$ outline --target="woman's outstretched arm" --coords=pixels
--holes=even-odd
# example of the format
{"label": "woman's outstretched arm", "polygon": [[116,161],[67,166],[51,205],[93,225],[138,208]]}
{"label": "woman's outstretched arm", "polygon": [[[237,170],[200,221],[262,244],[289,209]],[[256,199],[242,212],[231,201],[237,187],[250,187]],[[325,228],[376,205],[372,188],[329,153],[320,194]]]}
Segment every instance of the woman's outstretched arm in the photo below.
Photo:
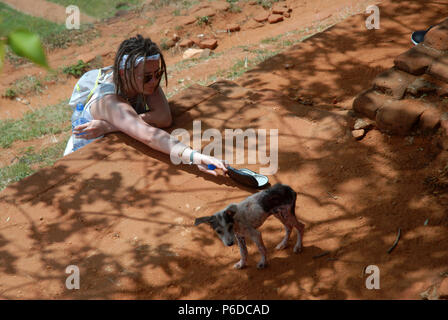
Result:
{"label": "woman's outstretched arm", "polygon": [[[150,111],[139,115],[145,122],[158,128],[166,128],[172,126],[172,118],[170,108],[168,102],[162,89],[159,87],[153,94],[146,97],[146,102],[150,107]],[[105,120],[96,119],[88,123],[83,124],[75,128],[74,133],[78,134],[82,133],[81,138],[88,139],[93,139],[108,133],[119,131],[121,131],[111,123]]]}
{"label": "woman's outstretched arm", "polygon": [[[91,114],[95,120],[103,120],[109,123],[117,129],[123,132],[154,149],[169,155],[177,155],[187,162],[193,150],[184,145],[165,131],[150,125],[143,120],[127,102],[116,95],[108,95],[97,101],[91,104]],[[212,164],[225,172],[227,171],[226,167],[221,160],[195,152],[193,155],[194,162],[197,163],[200,170],[211,174],[216,175],[215,171],[207,169],[206,164]]]}

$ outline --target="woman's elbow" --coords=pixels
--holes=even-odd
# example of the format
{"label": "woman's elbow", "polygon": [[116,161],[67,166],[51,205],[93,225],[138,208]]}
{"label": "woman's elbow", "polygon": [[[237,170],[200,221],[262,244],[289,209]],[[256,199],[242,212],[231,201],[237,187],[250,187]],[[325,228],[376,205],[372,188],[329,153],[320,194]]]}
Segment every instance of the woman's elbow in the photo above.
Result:
{"label": "woman's elbow", "polygon": [[165,117],[159,121],[158,126],[161,128],[166,128],[171,127],[173,123],[173,120],[171,116],[172,115]]}

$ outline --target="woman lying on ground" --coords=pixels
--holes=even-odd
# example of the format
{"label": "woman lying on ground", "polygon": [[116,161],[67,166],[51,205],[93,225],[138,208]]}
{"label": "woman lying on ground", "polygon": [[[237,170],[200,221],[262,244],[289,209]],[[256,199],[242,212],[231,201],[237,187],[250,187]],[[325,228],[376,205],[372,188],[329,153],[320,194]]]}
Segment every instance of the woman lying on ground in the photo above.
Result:
{"label": "woman lying on ground", "polygon": [[[212,165],[226,173],[227,169],[223,161],[197,152],[175,139],[168,133],[160,128],[170,127],[172,123],[172,118],[169,106],[163,91],[158,84],[165,73],[165,81],[167,85],[166,65],[162,54],[157,45],[148,38],[138,35],[122,42],[117,53],[112,67],[102,69],[98,75],[95,86],[91,91],[82,113],[83,117],[90,121],[74,128],[73,133],[84,139],[93,139],[111,132],[120,131],[160,152],[182,159],[184,163],[192,163],[197,164],[199,170],[217,176],[217,171],[207,169],[207,165]],[[65,155],[73,151],[73,142],[71,138],[66,149]],[[80,79],[74,91],[74,95],[79,86]]]}

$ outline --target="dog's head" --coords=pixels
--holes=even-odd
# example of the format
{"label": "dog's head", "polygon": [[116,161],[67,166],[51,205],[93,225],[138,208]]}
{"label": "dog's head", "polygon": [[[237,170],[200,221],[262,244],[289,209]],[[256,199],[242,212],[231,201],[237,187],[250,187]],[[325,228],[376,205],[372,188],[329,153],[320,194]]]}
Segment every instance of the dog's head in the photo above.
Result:
{"label": "dog's head", "polygon": [[226,208],[218,212],[211,216],[206,216],[195,219],[195,226],[196,226],[202,223],[208,223],[214,230],[222,241],[226,246],[232,246],[234,243],[234,221],[233,217],[237,212],[237,204],[231,204]]}

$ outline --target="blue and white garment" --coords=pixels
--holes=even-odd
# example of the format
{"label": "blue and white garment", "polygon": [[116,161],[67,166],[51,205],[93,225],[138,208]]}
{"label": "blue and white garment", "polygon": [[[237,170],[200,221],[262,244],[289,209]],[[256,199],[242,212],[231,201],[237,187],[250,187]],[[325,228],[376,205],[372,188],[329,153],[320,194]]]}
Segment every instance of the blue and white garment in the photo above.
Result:
{"label": "blue and white garment", "polygon": [[[113,76],[113,72],[106,72],[112,69],[112,67],[108,67],[100,70],[93,70],[88,72],[98,73],[101,72],[94,87],[91,90],[86,104],[82,113],[82,117],[89,121],[93,120],[90,109],[92,103],[101,98],[109,94],[116,94],[115,89],[115,84],[111,80]],[[81,78],[75,87],[74,92],[70,101],[69,106],[79,99],[80,92],[77,88],[82,88]],[[73,136],[71,136],[67,144],[66,148],[64,152],[64,156],[73,152]]]}
{"label": "blue and white garment", "polygon": [[[89,71],[82,76],[75,86],[70,100],[69,105],[73,107],[80,103],[86,104],[82,113],[82,117],[89,121],[93,120],[90,109],[93,102],[109,94],[116,94],[116,87],[112,80],[113,78],[113,72],[109,72],[114,68],[111,66],[103,68]],[[138,96],[136,100],[132,102],[132,106],[141,105],[141,112],[146,112],[150,110],[143,97]],[[124,55],[120,63],[119,68],[124,69],[126,64],[129,69],[131,65],[131,61],[128,61],[128,55]],[[73,152],[73,137],[70,137],[65,150],[64,156]],[[147,61],[160,59],[160,54],[145,57]],[[135,59],[134,66],[138,66],[144,59],[143,55]]]}

